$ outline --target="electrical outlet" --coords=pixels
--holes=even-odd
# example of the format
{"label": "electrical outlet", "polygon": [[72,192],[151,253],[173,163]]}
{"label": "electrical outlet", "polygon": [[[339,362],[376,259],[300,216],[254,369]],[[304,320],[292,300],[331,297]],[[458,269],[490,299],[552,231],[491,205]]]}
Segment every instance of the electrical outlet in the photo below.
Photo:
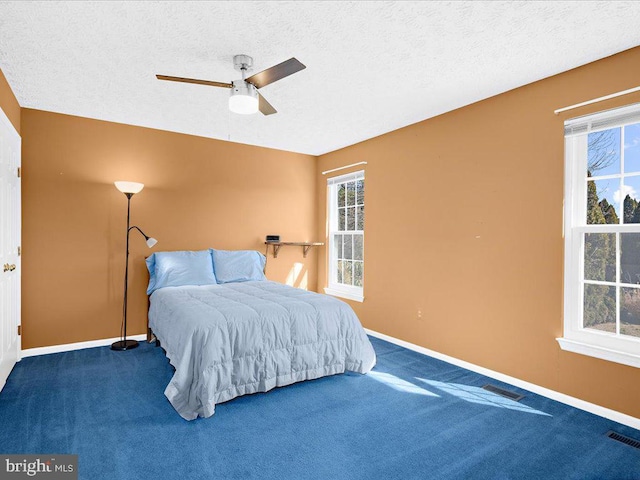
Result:
{"label": "electrical outlet", "polygon": [[419,309],[417,312],[417,319],[420,320],[422,319],[422,311]]}

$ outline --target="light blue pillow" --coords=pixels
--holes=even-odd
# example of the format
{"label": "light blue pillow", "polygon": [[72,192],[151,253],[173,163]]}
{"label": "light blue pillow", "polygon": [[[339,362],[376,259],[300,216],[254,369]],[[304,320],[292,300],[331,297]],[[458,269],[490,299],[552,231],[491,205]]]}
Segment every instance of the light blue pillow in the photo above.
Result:
{"label": "light blue pillow", "polygon": [[150,295],[155,289],[156,282],[155,267],[155,252],[153,254],[146,258],[145,262],[149,273],[149,283],[147,291],[147,295]]}
{"label": "light blue pillow", "polygon": [[263,273],[266,262],[266,257],[259,252],[250,250],[240,251],[229,251],[210,249],[216,278],[219,283],[240,282],[256,280],[263,281],[267,279]]}
{"label": "light blue pillow", "polygon": [[172,286],[195,285],[211,285],[217,283],[212,264],[212,258],[208,250],[200,251],[188,251],[156,252],[145,261],[150,274],[150,279],[147,294],[149,295],[154,291],[160,288]]}

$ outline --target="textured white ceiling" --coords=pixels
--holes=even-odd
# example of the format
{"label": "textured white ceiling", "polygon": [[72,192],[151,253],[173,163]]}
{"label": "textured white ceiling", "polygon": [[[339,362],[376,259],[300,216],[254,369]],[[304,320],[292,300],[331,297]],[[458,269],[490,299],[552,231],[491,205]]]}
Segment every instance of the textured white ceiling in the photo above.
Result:
{"label": "textured white ceiling", "polygon": [[[21,106],[317,155],[344,147],[635,46],[640,44],[640,2],[501,2],[497,1],[419,2],[203,2],[0,2],[0,64]],[[305,70],[260,90],[279,112],[269,117],[236,115],[228,112],[228,89],[157,81],[155,73],[229,82],[239,77],[232,64],[233,54],[253,55],[256,72],[295,56],[307,66]]]}

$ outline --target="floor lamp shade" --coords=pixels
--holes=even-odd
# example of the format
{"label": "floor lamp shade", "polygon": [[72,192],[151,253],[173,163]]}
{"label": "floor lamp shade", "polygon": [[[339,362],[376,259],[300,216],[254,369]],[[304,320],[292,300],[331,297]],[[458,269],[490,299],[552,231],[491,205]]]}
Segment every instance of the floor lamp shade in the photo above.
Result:
{"label": "floor lamp shade", "polygon": [[135,182],[123,181],[114,182],[117,189],[126,195],[127,199],[127,223],[125,277],[124,282],[123,313],[122,321],[121,340],[115,342],[111,345],[111,349],[120,351],[129,350],[137,347],[139,343],[135,340],[127,340],[127,334],[128,280],[129,258],[129,249],[130,231],[136,230],[145,237],[147,247],[152,248],[157,242],[157,240],[148,236],[137,226],[130,226],[130,211],[131,199],[133,195],[140,192],[143,188],[144,184]]}
{"label": "floor lamp shade", "polygon": [[117,189],[123,193],[136,194],[140,192],[144,188],[144,184],[136,182],[124,181],[116,181],[114,183]]}

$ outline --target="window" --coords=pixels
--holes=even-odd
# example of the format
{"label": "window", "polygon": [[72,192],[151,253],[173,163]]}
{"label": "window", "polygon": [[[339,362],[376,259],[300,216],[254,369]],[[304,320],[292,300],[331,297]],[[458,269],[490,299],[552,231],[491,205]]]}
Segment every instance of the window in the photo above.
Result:
{"label": "window", "polygon": [[558,339],[563,349],[625,364],[640,367],[640,104],[565,121],[565,292],[564,337]]}
{"label": "window", "polygon": [[357,301],[363,302],[364,256],[364,194],[365,190],[364,171],[359,171],[354,173],[327,179],[328,184],[329,264],[328,286],[325,293]]}

